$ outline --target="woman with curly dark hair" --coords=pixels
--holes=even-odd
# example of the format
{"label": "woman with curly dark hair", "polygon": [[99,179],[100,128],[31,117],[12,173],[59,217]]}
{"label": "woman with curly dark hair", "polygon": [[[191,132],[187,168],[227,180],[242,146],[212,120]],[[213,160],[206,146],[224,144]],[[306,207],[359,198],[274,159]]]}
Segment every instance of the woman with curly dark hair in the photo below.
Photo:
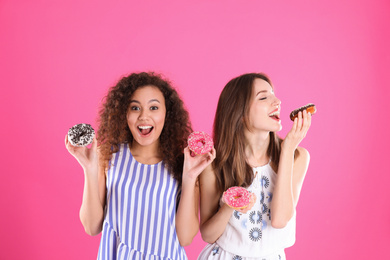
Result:
{"label": "woman with curly dark hair", "polygon": [[199,190],[196,177],[215,159],[215,150],[205,155],[191,156],[187,147],[187,138],[192,130],[188,114],[178,94],[160,74],[142,72],[123,77],[108,93],[100,111],[99,128],[97,136],[90,148],[72,146],[66,138],[66,147],[84,169],[85,181],[82,205],[80,211],[80,219],[87,233],[94,236],[102,231],[101,242],[97,259],[187,259],[183,246],[189,245],[199,229],[198,212],[198,200]]}

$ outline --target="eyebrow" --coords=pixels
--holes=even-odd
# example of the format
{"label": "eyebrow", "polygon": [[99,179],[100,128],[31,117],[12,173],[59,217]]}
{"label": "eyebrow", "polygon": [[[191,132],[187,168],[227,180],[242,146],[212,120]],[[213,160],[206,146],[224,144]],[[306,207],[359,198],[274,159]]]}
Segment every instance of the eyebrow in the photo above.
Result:
{"label": "eyebrow", "polygon": [[[160,103],[161,102],[157,99],[152,99],[147,102],[149,103],[156,102]],[[140,104],[141,103],[137,100],[131,100],[130,103],[136,103]]]}
{"label": "eyebrow", "polygon": [[263,90],[259,91],[256,95],[257,96],[262,93],[266,93],[269,91],[267,90]]}

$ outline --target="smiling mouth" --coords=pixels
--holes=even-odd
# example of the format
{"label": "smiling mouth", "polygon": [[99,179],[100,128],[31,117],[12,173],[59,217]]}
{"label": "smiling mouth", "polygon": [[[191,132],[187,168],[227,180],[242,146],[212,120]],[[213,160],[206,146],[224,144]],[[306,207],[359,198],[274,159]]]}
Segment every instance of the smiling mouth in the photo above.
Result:
{"label": "smiling mouth", "polygon": [[278,111],[276,111],[268,115],[272,118],[278,120],[280,120],[280,112]]}
{"label": "smiling mouth", "polygon": [[138,126],[138,129],[142,136],[143,135],[148,135],[154,128],[151,126]]}

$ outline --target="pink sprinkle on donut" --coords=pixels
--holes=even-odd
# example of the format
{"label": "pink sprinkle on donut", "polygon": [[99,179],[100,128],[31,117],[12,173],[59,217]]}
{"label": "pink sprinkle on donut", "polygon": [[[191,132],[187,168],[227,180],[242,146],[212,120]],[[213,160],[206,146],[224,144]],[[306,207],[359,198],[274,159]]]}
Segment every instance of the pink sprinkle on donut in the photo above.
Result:
{"label": "pink sprinkle on donut", "polygon": [[211,151],[214,144],[212,139],[207,133],[198,131],[190,134],[188,138],[188,146],[191,151],[198,155],[206,154],[207,153]]}
{"label": "pink sprinkle on donut", "polygon": [[235,209],[243,209],[247,207],[249,205],[251,197],[251,193],[247,190],[244,188],[236,186],[230,188],[223,193],[223,199],[228,206]]}

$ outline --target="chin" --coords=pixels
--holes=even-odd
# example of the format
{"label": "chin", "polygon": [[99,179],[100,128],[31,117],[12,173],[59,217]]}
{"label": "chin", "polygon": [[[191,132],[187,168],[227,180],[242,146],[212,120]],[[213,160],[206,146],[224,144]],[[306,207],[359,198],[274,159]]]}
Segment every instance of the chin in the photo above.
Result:
{"label": "chin", "polygon": [[282,125],[280,125],[280,126],[272,130],[272,132],[276,132],[274,133],[281,131],[282,129]]}

